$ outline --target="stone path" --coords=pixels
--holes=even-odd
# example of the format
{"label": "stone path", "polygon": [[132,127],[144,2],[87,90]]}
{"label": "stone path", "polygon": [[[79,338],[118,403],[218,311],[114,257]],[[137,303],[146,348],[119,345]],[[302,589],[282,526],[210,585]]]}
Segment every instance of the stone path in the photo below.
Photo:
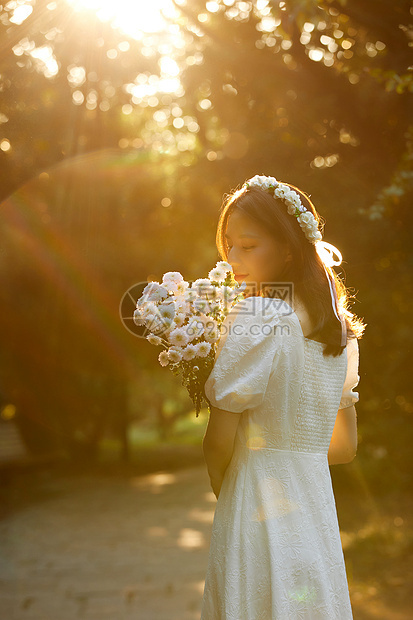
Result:
{"label": "stone path", "polygon": [[94,475],[56,477],[44,472],[35,500],[6,514],[0,521],[0,570],[1,588],[0,597],[1,619],[13,620],[199,620],[212,521],[216,500],[210,489],[205,467],[199,466],[191,469],[175,472],[162,472],[136,477],[105,477]]}
{"label": "stone path", "polygon": [[[0,485],[0,620],[199,620],[212,523],[216,500],[210,489],[205,464],[200,464],[201,453],[181,450],[175,456],[164,451],[155,457],[142,454],[142,460],[127,472],[113,468],[86,473],[76,473],[59,469],[20,473],[13,476],[8,485]],[[411,566],[408,542],[412,503],[381,506],[381,519],[360,507],[366,503],[355,487],[350,495],[339,497],[339,512],[344,528],[342,532],[350,578],[350,589],[355,620],[406,620],[412,617],[410,596]],[[188,468],[175,471],[177,464],[184,462]]]}

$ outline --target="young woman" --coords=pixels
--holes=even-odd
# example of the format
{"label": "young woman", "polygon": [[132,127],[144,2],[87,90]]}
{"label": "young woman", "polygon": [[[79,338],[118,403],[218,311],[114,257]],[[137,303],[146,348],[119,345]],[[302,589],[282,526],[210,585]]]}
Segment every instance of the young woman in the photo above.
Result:
{"label": "young woman", "polygon": [[[213,370],[204,387],[210,406],[210,416],[203,442],[204,455],[213,490],[217,498],[202,608],[201,620],[350,620],[352,615],[333,493],[328,464],[349,463],[356,454],[357,439],[355,403],[359,395],[353,391],[358,382],[358,344],[364,325],[348,310],[346,288],[333,270],[339,250],[321,241],[320,218],[308,197],[301,191],[272,177],[255,176],[225,201],[218,224],[217,245],[222,258],[231,264],[237,280],[246,282],[246,299],[238,303],[225,320]],[[286,301],[285,291],[292,293]]]}

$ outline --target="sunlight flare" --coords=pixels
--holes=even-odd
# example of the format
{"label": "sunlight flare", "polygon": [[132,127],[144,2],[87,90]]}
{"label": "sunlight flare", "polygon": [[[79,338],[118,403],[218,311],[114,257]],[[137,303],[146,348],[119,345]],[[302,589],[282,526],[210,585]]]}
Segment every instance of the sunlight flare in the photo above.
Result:
{"label": "sunlight flare", "polygon": [[100,20],[106,22],[110,22],[114,28],[118,28],[131,37],[138,38],[144,33],[153,33],[160,32],[167,29],[168,25],[168,20],[172,19],[176,15],[176,11],[171,0],[152,0],[149,2],[146,0],[118,0],[114,2],[110,0],[68,0],[76,11],[94,11]]}

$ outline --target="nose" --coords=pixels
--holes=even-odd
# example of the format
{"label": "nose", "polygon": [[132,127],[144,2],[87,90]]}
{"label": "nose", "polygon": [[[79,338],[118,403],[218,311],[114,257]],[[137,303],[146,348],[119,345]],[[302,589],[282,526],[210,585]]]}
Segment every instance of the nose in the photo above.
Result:
{"label": "nose", "polygon": [[236,250],[233,246],[228,253],[227,259],[231,266],[234,272],[236,272],[236,267],[238,267],[240,263],[237,259],[237,254]]}

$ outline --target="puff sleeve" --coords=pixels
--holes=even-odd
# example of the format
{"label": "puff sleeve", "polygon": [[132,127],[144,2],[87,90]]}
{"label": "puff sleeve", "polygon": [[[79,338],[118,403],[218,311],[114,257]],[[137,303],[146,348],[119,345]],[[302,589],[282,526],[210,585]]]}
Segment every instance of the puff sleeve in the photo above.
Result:
{"label": "puff sleeve", "polygon": [[353,391],[358,384],[360,378],[358,373],[359,361],[359,353],[358,342],[356,338],[348,339],[347,346],[347,371],[342,394],[340,402],[339,409],[343,409],[354,405],[359,399],[359,393]]}
{"label": "puff sleeve", "polygon": [[280,339],[277,328],[283,316],[280,300],[252,297],[239,302],[227,316],[221,328],[221,336],[217,349],[217,355],[214,367],[205,384],[205,394],[211,405],[219,409],[241,414],[244,410],[257,408],[263,401],[279,345]]}

